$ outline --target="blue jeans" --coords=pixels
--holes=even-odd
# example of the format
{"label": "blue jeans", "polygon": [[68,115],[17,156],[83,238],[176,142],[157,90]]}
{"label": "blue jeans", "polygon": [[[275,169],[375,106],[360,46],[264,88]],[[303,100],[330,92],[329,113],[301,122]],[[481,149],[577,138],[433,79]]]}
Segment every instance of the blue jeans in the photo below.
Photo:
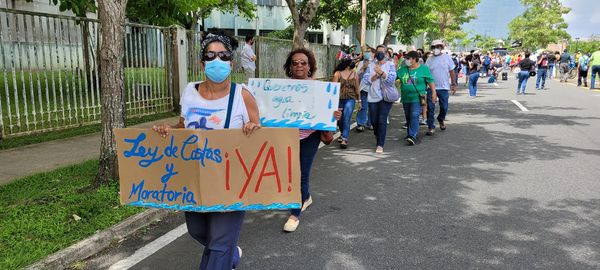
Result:
{"label": "blue jeans", "polygon": [[553,78],[553,74],[555,65],[551,64],[549,65],[548,74],[548,78],[551,79]]}
{"label": "blue jeans", "polygon": [[364,91],[360,91],[361,97],[361,104],[363,105],[361,109],[357,112],[356,121],[357,119],[357,125],[360,126],[371,126],[370,121],[369,123],[368,106],[368,92]]}
{"label": "blue jeans", "polygon": [[404,112],[407,125],[407,136],[416,139],[418,134],[419,128],[419,118],[422,111],[421,107],[420,102],[414,102],[410,103],[403,103]]}
{"label": "blue jeans", "polygon": [[[301,194],[302,202],[306,201],[310,197],[309,186],[309,180],[311,168],[317,152],[320,142],[320,131],[316,131],[308,137],[304,139],[300,140],[300,155],[301,183]],[[301,213],[301,209],[292,209],[290,214],[300,218]]]}
{"label": "blue jeans", "polygon": [[343,109],[342,114],[342,116],[338,122],[338,125],[340,129],[342,136],[341,134],[342,139],[347,140],[348,140],[349,136],[351,121],[352,114],[356,103],[356,99],[340,99],[339,102],[339,108]]}
{"label": "blue jeans", "polygon": [[482,69],[481,72],[483,76],[487,76],[488,71],[489,67],[489,65],[482,65]]}
{"label": "blue jeans", "polygon": [[368,103],[369,109],[369,114],[371,121],[371,123],[374,129],[374,135],[376,136],[377,146],[384,147],[387,130],[387,125],[388,127],[387,121],[391,108],[393,104],[392,102],[387,102],[383,100],[375,103]]}
{"label": "blue jeans", "polygon": [[536,89],[539,89],[540,87],[540,80],[541,82],[541,88],[543,88],[545,87],[545,83],[548,70],[544,68],[539,68],[537,72],[537,78],[536,85]]}
{"label": "blue jeans", "polygon": [[517,93],[522,92],[524,95],[525,93],[526,87],[529,76],[529,71],[520,71],[518,75],[518,82]]}
{"label": "blue jeans", "polygon": [[[437,89],[436,91],[439,103],[440,109],[439,113],[437,118],[438,122],[443,122],[447,114],[448,110],[449,90],[443,89]],[[432,101],[432,92],[429,88],[427,91],[427,100],[428,104],[427,109],[427,124],[430,129],[435,129],[435,108],[436,104]]]}
{"label": "blue jeans", "polygon": [[469,88],[469,95],[472,96],[476,96],[477,92],[477,82],[479,78],[479,73],[475,72],[469,75],[469,80],[468,84]]}
{"label": "blue jeans", "polygon": [[600,77],[600,65],[595,65],[591,67],[591,80],[590,89],[595,89],[595,81],[596,75],[599,75]]}
{"label": "blue jeans", "polygon": [[229,270],[234,268],[239,264],[240,256],[237,246],[245,214],[242,210],[234,212],[219,213],[221,212],[210,213],[185,212],[186,223],[189,234],[197,241],[204,246],[204,250],[199,269],[202,270]]}

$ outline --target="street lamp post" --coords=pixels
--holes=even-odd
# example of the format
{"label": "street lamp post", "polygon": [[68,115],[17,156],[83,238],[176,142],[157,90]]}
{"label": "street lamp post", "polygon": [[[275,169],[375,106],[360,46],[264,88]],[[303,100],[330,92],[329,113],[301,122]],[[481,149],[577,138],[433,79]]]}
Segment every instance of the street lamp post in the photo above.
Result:
{"label": "street lamp post", "polygon": [[575,52],[579,51],[578,50],[578,43],[580,38],[578,36],[576,39],[576,45]]}

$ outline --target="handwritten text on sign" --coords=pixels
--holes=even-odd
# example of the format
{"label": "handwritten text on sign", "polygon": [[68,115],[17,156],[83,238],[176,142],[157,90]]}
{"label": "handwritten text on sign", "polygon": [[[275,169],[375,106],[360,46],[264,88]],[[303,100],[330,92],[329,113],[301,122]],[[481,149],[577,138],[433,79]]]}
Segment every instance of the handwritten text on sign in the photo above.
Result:
{"label": "handwritten text on sign", "polygon": [[249,80],[249,88],[256,98],[261,116],[261,125],[268,127],[291,127],[305,129],[336,131],[336,121],[332,114],[338,109],[340,83],[325,82],[310,80],[270,79],[262,79],[254,78]]}
{"label": "handwritten text on sign", "polygon": [[173,130],[167,138],[163,138],[151,130],[143,129],[115,129],[116,134],[120,180],[121,202],[129,205],[190,211],[207,212],[222,211],[288,209],[300,207],[300,181],[298,129],[275,129],[263,128],[246,137],[239,129],[202,131],[185,129]]}

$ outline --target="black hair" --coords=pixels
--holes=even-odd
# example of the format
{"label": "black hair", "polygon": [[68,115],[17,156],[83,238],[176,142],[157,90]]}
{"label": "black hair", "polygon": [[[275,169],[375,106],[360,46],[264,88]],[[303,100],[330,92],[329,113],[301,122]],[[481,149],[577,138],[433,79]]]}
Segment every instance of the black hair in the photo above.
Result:
{"label": "black hair", "polygon": [[525,58],[529,58],[531,54],[529,53],[531,52],[525,52]]}
{"label": "black hair", "polygon": [[293,56],[297,54],[303,54],[308,57],[309,71],[309,77],[310,77],[314,76],[316,71],[317,71],[317,67],[316,60],[314,54],[309,50],[304,48],[300,48],[292,51],[288,54],[286,61],[283,67],[286,75],[290,78],[292,73],[291,74],[292,60]]}
{"label": "black hair", "polygon": [[248,35],[250,36],[245,36],[245,41],[246,43],[252,40],[253,40],[254,36],[252,36]]}
{"label": "black hair", "polygon": [[[239,42],[231,35],[226,32],[222,31],[218,31],[210,34],[218,36],[216,37],[207,36],[203,38],[210,41],[204,43],[203,41],[202,56],[206,55],[206,51],[211,43],[218,42],[223,43],[223,44],[225,48],[229,51],[229,49],[227,45],[230,45],[231,49],[230,52],[235,52],[239,45]],[[223,42],[228,42],[228,44],[226,44]]]}
{"label": "black hair", "polygon": [[419,53],[416,51],[411,51],[409,52],[404,55],[406,57],[404,58],[417,59],[419,58]]}
{"label": "black hair", "polygon": [[352,60],[348,59],[342,59],[338,65],[336,67],[334,71],[334,72],[341,71],[342,71],[350,67],[353,62]]}

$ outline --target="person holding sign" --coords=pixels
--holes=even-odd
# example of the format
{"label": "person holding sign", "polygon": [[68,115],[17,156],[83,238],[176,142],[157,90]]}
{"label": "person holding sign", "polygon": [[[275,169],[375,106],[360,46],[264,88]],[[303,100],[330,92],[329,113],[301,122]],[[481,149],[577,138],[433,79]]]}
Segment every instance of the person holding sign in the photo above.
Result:
{"label": "person holding sign", "polygon": [[411,51],[405,55],[407,65],[399,68],[397,73],[401,86],[401,101],[403,104],[407,127],[407,135],[405,138],[407,145],[416,145],[419,128],[419,116],[422,110],[422,106],[427,106],[427,88],[431,88],[432,102],[437,103],[437,95],[433,76],[427,66],[419,63],[419,54],[415,51]]}
{"label": "person holding sign", "polygon": [[[287,232],[294,232],[299,225],[299,218],[302,212],[306,210],[312,203],[312,198],[309,192],[309,183],[310,171],[320,143],[321,131],[300,129],[300,159],[301,181],[301,189],[302,205],[301,209],[293,209],[287,221],[284,225],[283,230]],[[304,48],[296,49],[289,53],[284,66],[285,74],[292,79],[305,80],[312,80],[317,69],[316,60],[312,52]],[[341,116],[341,111],[335,111],[334,116],[337,121]]]}
{"label": "person holding sign", "polygon": [[399,95],[395,86],[396,75],[394,63],[390,60],[386,59],[387,50],[385,45],[379,45],[376,50],[375,59],[368,67],[363,77],[369,89],[368,97],[369,115],[376,139],[376,153],[383,153],[383,148],[385,143],[385,139],[387,131],[387,122],[390,111],[394,102],[398,100]]}
{"label": "person holding sign", "polygon": [[338,66],[337,66],[333,76],[333,82],[341,82],[339,103],[338,108],[342,109],[342,118],[338,123],[341,133],[340,147],[343,149],[347,149],[352,115],[357,101],[359,105],[359,110],[361,109],[360,90],[358,77],[354,71],[355,65],[351,59],[343,59]]}
{"label": "person holding sign", "polygon": [[[152,128],[162,136],[166,138],[171,128],[185,128],[207,130],[235,128],[240,129],[248,136],[260,127],[260,121],[258,107],[251,93],[240,85],[231,82],[230,76],[233,65],[233,53],[239,44],[235,39],[226,35],[217,35],[209,34],[202,43],[202,56],[201,65],[206,74],[207,81],[190,83],[183,92],[180,100],[181,114],[179,124],[172,126],[164,124]],[[242,253],[241,249],[237,244],[240,234],[245,212],[240,211],[215,213],[184,212],[189,234],[205,247],[199,269],[222,270],[235,268],[239,263]]]}

